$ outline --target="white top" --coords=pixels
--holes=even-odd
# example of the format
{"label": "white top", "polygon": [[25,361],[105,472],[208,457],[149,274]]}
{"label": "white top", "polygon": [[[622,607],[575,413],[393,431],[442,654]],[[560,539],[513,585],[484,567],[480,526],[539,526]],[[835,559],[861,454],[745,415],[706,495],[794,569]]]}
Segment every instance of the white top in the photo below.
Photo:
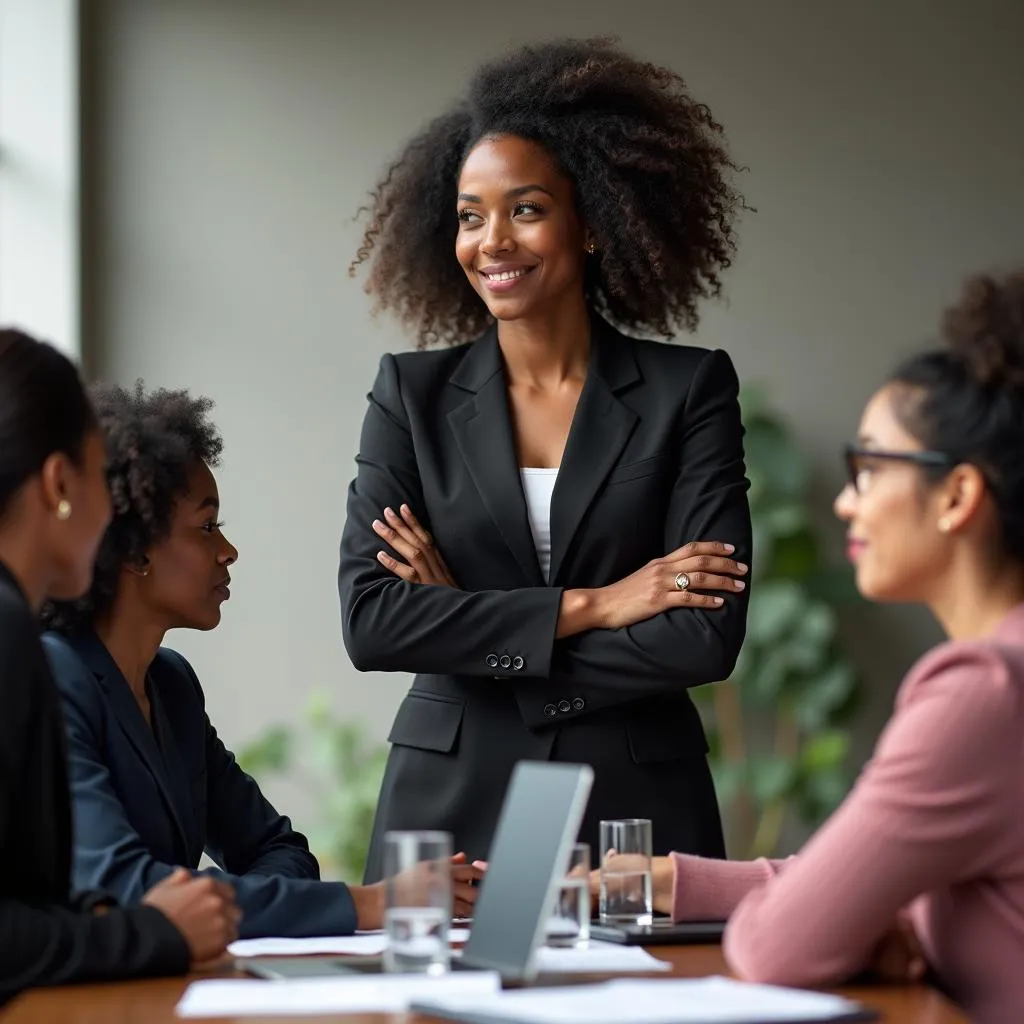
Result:
{"label": "white top", "polygon": [[559,470],[555,468],[521,468],[520,472],[532,535],[538,559],[544,579],[548,581],[551,558],[550,509],[552,495]]}

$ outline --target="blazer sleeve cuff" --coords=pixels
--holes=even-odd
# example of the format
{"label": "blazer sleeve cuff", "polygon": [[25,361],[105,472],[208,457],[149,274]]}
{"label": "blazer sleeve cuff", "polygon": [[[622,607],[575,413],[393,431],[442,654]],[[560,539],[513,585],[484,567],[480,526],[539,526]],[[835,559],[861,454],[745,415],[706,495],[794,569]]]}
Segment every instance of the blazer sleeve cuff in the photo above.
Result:
{"label": "blazer sleeve cuff", "polygon": [[72,909],[83,913],[92,912],[100,907],[111,908],[119,905],[117,898],[113,893],[100,889],[96,889],[72,894],[69,904]]}
{"label": "blazer sleeve cuff", "polygon": [[186,974],[191,965],[192,959],[191,951],[183,935],[161,911],[154,907],[142,905],[132,908],[132,913],[137,916],[138,926],[153,936],[153,962],[148,973],[173,975]]}

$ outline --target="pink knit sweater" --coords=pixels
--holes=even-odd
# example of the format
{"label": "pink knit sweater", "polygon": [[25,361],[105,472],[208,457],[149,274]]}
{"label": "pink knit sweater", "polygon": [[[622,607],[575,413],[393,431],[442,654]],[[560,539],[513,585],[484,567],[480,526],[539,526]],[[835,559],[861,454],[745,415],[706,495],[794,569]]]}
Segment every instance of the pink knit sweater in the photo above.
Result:
{"label": "pink knit sweater", "polygon": [[797,856],[784,861],[725,862],[674,854],[676,920],[729,919],[724,945],[727,960],[736,973],[749,979],[796,985],[817,985],[844,979],[864,968],[877,941],[893,926],[902,907],[907,909],[931,965],[975,1021],[994,1024],[1024,1021],[1024,605],[1018,605],[986,641],[945,643],[921,658],[901,685],[894,713],[851,794]]}

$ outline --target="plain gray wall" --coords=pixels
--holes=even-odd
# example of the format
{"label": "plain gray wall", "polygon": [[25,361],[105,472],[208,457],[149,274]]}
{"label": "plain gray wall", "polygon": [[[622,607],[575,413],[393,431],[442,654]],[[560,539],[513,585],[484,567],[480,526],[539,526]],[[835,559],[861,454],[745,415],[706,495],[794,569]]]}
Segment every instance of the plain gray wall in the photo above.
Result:
{"label": "plain gray wall", "polygon": [[[560,35],[617,34],[635,53],[678,69],[726,127],[736,157],[750,168],[740,183],[757,214],[746,215],[725,302],[707,305],[697,341],[730,350],[744,380],[765,382],[815,460],[823,525],[838,554],[842,531],[829,520],[827,502],[841,481],[837,447],[853,433],[862,403],[900,354],[928,339],[966,272],[1024,258],[1023,5],[1017,0],[874,0],[857,4],[808,0],[631,0],[521,1],[506,9],[450,1],[352,4],[338,0],[85,0],[85,352],[92,369],[109,380],[187,387],[214,397],[227,448],[219,478],[228,535],[241,550],[232,600],[216,633],[173,636],[200,673],[213,719],[228,742],[237,745],[274,720],[296,721],[307,692],[323,687],[343,710],[383,738],[408,678],[354,672],[343,652],[335,581],[337,546],[365,401],[380,354],[409,344],[395,323],[370,321],[367,299],[345,271],[359,236],[351,216],[407,134],[445,107],[476,63],[518,41]],[[859,752],[867,751],[903,670],[938,633],[922,613],[864,608],[844,623],[853,654],[867,675],[872,697],[861,727]],[[269,788],[302,821],[309,812],[308,793],[286,784]]]}

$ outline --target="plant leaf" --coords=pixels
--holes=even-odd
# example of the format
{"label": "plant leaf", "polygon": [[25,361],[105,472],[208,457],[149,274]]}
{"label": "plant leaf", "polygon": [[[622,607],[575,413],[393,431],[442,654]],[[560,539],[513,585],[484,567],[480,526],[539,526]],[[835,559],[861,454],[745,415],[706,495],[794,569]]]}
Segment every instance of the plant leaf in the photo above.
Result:
{"label": "plant leaf", "polygon": [[767,563],[771,577],[785,577],[802,581],[811,579],[819,570],[819,562],[820,556],[817,542],[809,525],[803,527],[785,536],[775,537],[771,562]]}
{"label": "plant leaf", "polygon": [[800,727],[805,731],[817,730],[826,724],[831,714],[846,705],[856,685],[857,677],[852,665],[844,661],[835,661],[820,674],[807,680],[794,709]]}
{"label": "plant leaf", "polygon": [[789,793],[797,779],[796,765],[790,761],[779,757],[770,756],[761,758],[751,759],[749,766],[749,782],[751,791],[757,803],[761,806],[784,797]]}
{"label": "plant leaf", "polygon": [[235,752],[236,760],[245,772],[255,777],[284,771],[289,767],[291,758],[291,735],[286,726],[273,726],[257,739]]}
{"label": "plant leaf", "polygon": [[848,754],[850,745],[850,737],[847,732],[839,729],[826,729],[812,735],[802,746],[799,757],[801,771],[806,775],[820,773],[840,766],[845,760]]}
{"label": "plant leaf", "polygon": [[748,608],[747,637],[760,645],[771,645],[778,642],[800,619],[808,603],[808,599],[803,589],[797,581],[783,578],[764,580],[753,587]]}

